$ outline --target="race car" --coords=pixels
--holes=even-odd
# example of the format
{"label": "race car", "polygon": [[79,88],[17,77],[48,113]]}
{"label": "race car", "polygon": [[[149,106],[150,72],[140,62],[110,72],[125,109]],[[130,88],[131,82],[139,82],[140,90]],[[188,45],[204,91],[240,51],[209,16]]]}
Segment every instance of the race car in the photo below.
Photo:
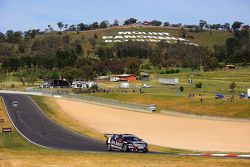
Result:
{"label": "race car", "polygon": [[126,152],[132,152],[130,151],[137,152],[144,152],[144,153],[148,152],[148,144],[141,139],[136,136],[132,134],[105,134],[104,136],[107,138],[106,143],[106,147],[108,151],[116,150]]}

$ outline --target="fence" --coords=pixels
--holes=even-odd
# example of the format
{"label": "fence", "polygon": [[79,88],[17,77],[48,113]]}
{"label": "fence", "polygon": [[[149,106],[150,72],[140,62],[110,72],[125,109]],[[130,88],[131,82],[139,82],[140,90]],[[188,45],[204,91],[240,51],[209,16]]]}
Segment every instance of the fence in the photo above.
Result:
{"label": "fence", "polygon": [[127,109],[135,111],[151,113],[153,112],[149,110],[147,105],[140,104],[128,102],[126,102],[110,99],[103,98],[79,94],[76,94],[70,93],[66,91],[52,91],[30,90],[27,92],[31,92],[36,94],[40,94],[47,96],[55,96],[65,98],[73,99],[78,100],[82,100],[87,102],[101,104],[118,108]]}

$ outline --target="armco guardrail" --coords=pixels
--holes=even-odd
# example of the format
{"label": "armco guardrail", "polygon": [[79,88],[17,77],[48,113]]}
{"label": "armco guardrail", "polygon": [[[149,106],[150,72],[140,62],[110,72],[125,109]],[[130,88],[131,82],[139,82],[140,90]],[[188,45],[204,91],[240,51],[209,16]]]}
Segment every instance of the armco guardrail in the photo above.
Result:
{"label": "armco guardrail", "polygon": [[120,108],[124,108],[137,111],[144,112],[152,113],[152,112],[148,110],[148,106],[147,105],[132,103],[119,101],[117,100],[108,99],[96,97],[83,95],[68,94],[66,95],[61,95],[61,96],[66,98],[75,99],[91,102],[105,104],[111,106]]}
{"label": "armco guardrail", "polygon": [[146,105],[134,103],[124,102],[116,100],[103,98],[91,96],[83,95],[69,93],[65,91],[52,91],[34,90],[29,90],[36,93],[39,92],[43,94],[43,95],[56,96],[60,96],[64,98],[74,99],[79,100],[81,100],[94,103],[98,103],[114,107],[133,110],[136,111],[151,113],[153,112],[148,110],[148,106]]}
{"label": "armco guardrail", "polygon": [[7,93],[13,93],[35,95],[39,95],[50,96],[66,98],[71,99],[86,101],[87,102],[101,104],[118,108],[127,109],[140,112],[152,113],[152,111],[148,110],[148,106],[146,105],[134,103],[126,102],[110,99],[103,98],[85,95],[82,95],[69,93],[65,91],[43,90],[38,90],[30,89],[23,92],[19,91],[7,91],[1,90],[0,92]]}

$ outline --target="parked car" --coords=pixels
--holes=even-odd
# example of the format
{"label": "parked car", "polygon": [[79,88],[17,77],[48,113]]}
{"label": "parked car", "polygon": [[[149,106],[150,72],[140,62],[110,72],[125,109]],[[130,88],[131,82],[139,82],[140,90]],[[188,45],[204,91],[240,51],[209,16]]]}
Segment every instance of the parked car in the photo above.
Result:
{"label": "parked car", "polygon": [[215,99],[224,99],[224,95],[220,94],[216,94]]}
{"label": "parked car", "polygon": [[156,105],[155,104],[151,104],[148,106],[148,110],[151,111],[156,111]]}
{"label": "parked car", "polygon": [[153,86],[150,84],[143,84],[143,88],[151,88]]}
{"label": "parked car", "polygon": [[12,107],[18,107],[18,104],[20,104],[16,101],[12,101]]}
{"label": "parked car", "polygon": [[119,88],[127,88],[125,89],[129,88],[129,83],[125,82],[124,82],[120,84]]}
{"label": "parked car", "polygon": [[42,83],[44,84],[39,85],[40,88],[50,88],[50,83],[46,82]]}
{"label": "parked car", "polygon": [[126,152],[130,151],[137,152],[144,152],[144,153],[148,152],[148,144],[141,139],[136,136],[132,134],[105,134],[104,136],[107,138],[106,143],[106,147],[108,151],[116,150]]}

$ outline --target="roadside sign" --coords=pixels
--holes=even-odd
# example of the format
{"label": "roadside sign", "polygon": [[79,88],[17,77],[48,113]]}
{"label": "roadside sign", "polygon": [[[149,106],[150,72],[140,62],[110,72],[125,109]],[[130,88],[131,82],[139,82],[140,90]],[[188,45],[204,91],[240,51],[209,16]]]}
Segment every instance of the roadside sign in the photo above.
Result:
{"label": "roadside sign", "polygon": [[12,132],[12,128],[2,128],[2,133],[11,133]]}
{"label": "roadside sign", "polygon": [[4,119],[0,119],[0,123],[3,124],[4,123]]}

